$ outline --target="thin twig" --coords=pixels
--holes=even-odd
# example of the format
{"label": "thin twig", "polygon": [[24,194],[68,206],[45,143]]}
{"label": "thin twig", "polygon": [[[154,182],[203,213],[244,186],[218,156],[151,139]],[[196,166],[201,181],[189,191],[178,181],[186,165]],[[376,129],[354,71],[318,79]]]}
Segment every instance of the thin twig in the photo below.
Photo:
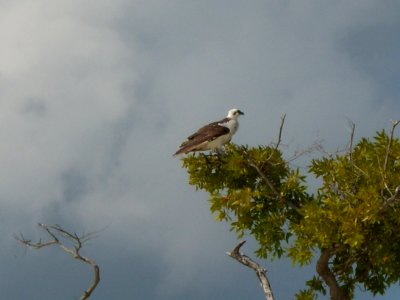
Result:
{"label": "thin twig", "polygon": [[322,145],[323,140],[321,139],[319,140],[315,140],[312,145],[304,149],[299,150],[295,151],[293,155],[286,160],[287,163],[290,163],[294,161],[300,157],[304,155],[312,153],[314,151],[320,151],[320,152],[325,154],[327,153],[324,149]]}
{"label": "thin twig", "polygon": [[[270,161],[275,153],[278,149],[280,145],[282,140],[282,136],[283,128],[285,122],[286,114],[284,114],[281,118],[281,123],[278,134],[278,138],[277,142],[274,147],[269,156],[264,163]],[[273,145],[273,143],[270,144]]]}
{"label": "thin twig", "polygon": [[351,131],[349,143],[348,152],[349,156],[349,160],[352,161],[353,159],[352,160],[353,149],[353,145],[355,129],[355,123],[351,122]]}
{"label": "thin twig", "polygon": [[263,289],[265,297],[266,300],[274,300],[274,299],[271,287],[268,279],[266,275],[267,270],[262,267],[257,263],[252,260],[252,259],[245,255],[240,253],[240,249],[244,244],[247,241],[242,241],[234,248],[232,252],[227,252],[227,256],[228,255],[242,264],[254,270],[255,271],[258,278]]}
{"label": "thin twig", "polygon": [[278,140],[275,146],[274,150],[277,150],[279,147],[282,140],[282,136],[283,128],[285,122],[286,114],[284,114],[281,118],[281,124],[279,129]]}
{"label": "thin twig", "polygon": [[394,133],[395,129],[400,122],[400,120],[396,121],[392,121],[392,126],[390,134],[390,137],[386,152],[384,164],[383,169],[384,173],[385,172],[387,167],[389,155],[390,155],[392,145],[393,141]]}

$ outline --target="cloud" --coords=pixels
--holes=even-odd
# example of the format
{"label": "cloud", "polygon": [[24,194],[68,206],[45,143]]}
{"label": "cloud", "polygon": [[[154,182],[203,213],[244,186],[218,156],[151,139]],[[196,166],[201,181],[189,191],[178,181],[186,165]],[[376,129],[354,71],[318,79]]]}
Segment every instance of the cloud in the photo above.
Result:
{"label": "cloud", "polygon": [[[348,135],[347,118],[357,123],[357,136],[370,135],[397,117],[396,66],[399,60],[395,36],[399,29],[398,4],[365,1],[361,4],[342,2],[318,4],[305,1],[283,2],[201,1],[92,1],[4,1],[0,6],[0,153],[0,197],[3,243],[5,248],[0,258],[9,269],[26,267],[30,272],[59,258],[55,252],[40,257],[40,264],[30,263],[31,256],[17,255],[16,262],[7,259],[16,251],[12,233],[20,231],[38,238],[35,222],[60,223],[73,231],[90,231],[102,229],[86,250],[103,266],[104,276],[95,299],[108,299],[120,291],[117,298],[124,299],[136,294],[139,298],[190,299],[218,298],[241,299],[250,295],[260,295],[255,276],[225,257],[224,252],[232,248],[236,241],[226,226],[214,222],[208,211],[207,196],[187,186],[187,178],[178,161],[170,157],[178,144],[201,124],[223,117],[231,107],[238,107],[246,112],[234,142],[253,145],[270,142],[276,135],[281,115],[288,113],[283,140],[291,145],[289,152],[298,147],[306,147],[317,138],[324,138],[330,149],[345,145]],[[278,296],[289,299],[298,287],[284,287],[277,279],[285,272],[296,273],[284,262],[270,273]],[[10,280],[17,284],[20,276],[28,281],[33,275],[14,272]],[[299,271],[297,281],[308,277]],[[244,286],[237,285],[237,275]],[[251,256],[254,245],[247,252]]]}
{"label": "cloud", "polygon": [[28,1],[20,1],[4,4],[1,14],[2,25],[0,35],[4,43],[0,56],[0,83],[1,87],[0,138],[0,155],[3,168],[8,170],[0,184],[3,201],[22,204],[26,206],[41,205],[49,201],[56,201],[62,197],[59,193],[63,174],[75,166],[92,170],[101,167],[101,161],[113,145],[107,145],[106,141],[112,138],[113,126],[125,118],[127,110],[134,104],[134,99],[128,95],[135,79],[134,71],[125,65],[134,53],[129,53],[115,32],[104,21],[99,24],[92,19],[76,13],[81,5],[77,2],[54,4],[47,1],[39,1],[34,4]]}

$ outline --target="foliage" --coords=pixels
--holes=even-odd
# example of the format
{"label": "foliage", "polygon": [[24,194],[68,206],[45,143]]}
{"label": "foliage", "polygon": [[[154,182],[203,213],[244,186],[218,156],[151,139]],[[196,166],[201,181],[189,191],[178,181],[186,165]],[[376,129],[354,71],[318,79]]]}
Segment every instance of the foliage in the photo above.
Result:
{"label": "foliage", "polygon": [[[331,252],[329,266],[346,298],[351,298],[356,284],[362,285],[366,289],[374,294],[383,293],[388,286],[400,280],[400,218],[398,208],[400,177],[400,142],[392,136],[381,130],[370,140],[365,138],[361,139],[354,148],[345,153],[325,156],[321,158],[312,160],[309,173],[323,180],[315,195],[308,194],[304,176],[296,169],[292,169],[284,159],[280,150],[275,147],[266,146],[250,147],[231,144],[226,146],[224,155],[189,155],[183,159],[183,165],[188,171],[190,184],[209,193],[211,212],[216,216],[217,220],[229,222],[232,230],[240,237],[250,233],[260,245],[256,255],[263,258],[287,256],[295,263],[302,265],[309,265],[324,248]],[[296,295],[298,299],[315,299],[316,292],[325,293],[326,284],[319,275],[305,284],[309,287]]]}
{"label": "foliage", "polygon": [[[188,156],[183,160],[184,166],[188,171],[190,176],[189,183],[196,186],[196,188],[205,190],[210,194],[211,210],[216,216],[217,220],[229,221],[232,229],[240,236],[247,232],[253,235],[259,243],[260,247],[257,253],[260,257],[266,257],[271,254],[280,257],[284,252],[284,242],[288,242],[292,234],[287,225],[288,220],[298,220],[300,216],[296,208],[310,199],[303,184],[304,179],[297,170],[290,170],[280,151],[270,147],[261,147],[253,148],[231,145],[227,147],[225,155],[208,155]],[[268,174],[268,183],[259,173]]]}
{"label": "foliage", "polygon": [[311,279],[306,282],[307,289],[301,290],[296,294],[296,299],[299,300],[313,300],[317,299],[316,292],[318,292],[324,295],[326,295],[326,290],[324,286],[323,285],[323,281],[319,278],[315,276]]}

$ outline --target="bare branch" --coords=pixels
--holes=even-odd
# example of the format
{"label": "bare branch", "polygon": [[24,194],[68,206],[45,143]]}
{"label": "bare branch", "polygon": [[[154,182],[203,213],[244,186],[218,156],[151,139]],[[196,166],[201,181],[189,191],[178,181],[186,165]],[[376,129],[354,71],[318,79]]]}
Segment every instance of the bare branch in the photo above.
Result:
{"label": "bare branch", "polygon": [[[91,284],[84,292],[80,299],[80,300],[84,300],[89,298],[97,286],[100,281],[100,269],[95,261],[87,257],[81,255],[80,252],[84,243],[89,240],[93,237],[93,233],[85,234],[80,236],[75,233],[71,233],[65,230],[59,225],[48,225],[40,223],[39,222],[38,226],[45,230],[51,238],[48,242],[42,242],[41,238],[38,242],[34,243],[30,240],[25,239],[22,233],[18,236],[15,236],[16,240],[28,247],[35,249],[40,249],[49,246],[54,245],[58,245],[62,250],[70,255],[75,259],[79,260],[91,266],[94,273],[93,280]],[[73,243],[73,247],[69,247],[64,244],[57,236],[61,236],[66,239]]]}
{"label": "bare branch", "polygon": [[322,139],[318,139],[314,141],[312,145],[304,149],[296,150],[293,155],[286,160],[287,163],[291,163],[300,157],[311,153],[314,151],[319,151],[322,153],[329,155],[331,155],[331,154],[326,152],[322,144],[323,140]]}
{"label": "bare branch", "polygon": [[243,254],[240,253],[240,249],[246,241],[242,241],[234,248],[232,252],[227,252],[227,256],[228,255],[242,264],[254,270],[255,271],[258,278],[263,289],[265,297],[266,300],[274,300],[273,294],[272,291],[270,284],[266,275],[266,269],[262,268],[259,264],[255,262],[247,256]]}
{"label": "bare branch", "polygon": [[279,129],[278,140],[276,144],[274,149],[277,150],[279,147],[282,140],[282,136],[283,128],[286,116],[286,114],[284,114],[281,118],[281,124]]}
{"label": "bare branch", "polygon": [[353,147],[354,138],[355,128],[355,123],[351,122],[350,123],[351,127],[351,131],[349,143],[348,150],[349,160],[352,161]]}
{"label": "bare branch", "polygon": [[35,249],[40,249],[51,245],[58,244],[58,241],[56,240],[51,240],[47,242],[44,242],[44,243],[40,240],[36,243],[32,243],[31,240],[29,240],[25,239],[22,233],[18,236],[14,236],[17,241],[21,243],[25,246]]}
{"label": "bare branch", "polygon": [[400,120],[396,121],[392,121],[392,127],[391,129],[389,142],[388,144],[386,153],[385,158],[383,169],[383,171],[386,171],[388,160],[391,150],[391,149],[393,142],[394,133],[395,129],[400,122]]}
{"label": "bare branch", "polygon": [[[391,199],[394,195],[388,186],[387,181],[386,172],[393,143],[395,129],[400,122],[400,121],[392,121],[392,126],[390,132],[389,140],[386,149],[386,151],[384,159],[383,166],[381,167],[379,156],[377,157],[378,159],[378,164],[382,179],[382,182],[384,186],[386,191],[391,195]],[[381,195],[383,198],[384,194],[384,190],[381,191]]]}

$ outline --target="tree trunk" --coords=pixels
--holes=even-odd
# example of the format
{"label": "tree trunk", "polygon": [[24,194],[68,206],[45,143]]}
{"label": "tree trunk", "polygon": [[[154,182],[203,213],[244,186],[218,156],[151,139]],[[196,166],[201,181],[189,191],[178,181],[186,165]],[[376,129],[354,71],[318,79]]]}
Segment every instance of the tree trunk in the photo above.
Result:
{"label": "tree trunk", "polygon": [[330,249],[324,248],[321,249],[321,253],[320,257],[317,262],[316,269],[317,272],[328,286],[330,290],[330,300],[346,300],[345,294],[339,285],[334,274],[329,267],[328,263],[334,252]]}

